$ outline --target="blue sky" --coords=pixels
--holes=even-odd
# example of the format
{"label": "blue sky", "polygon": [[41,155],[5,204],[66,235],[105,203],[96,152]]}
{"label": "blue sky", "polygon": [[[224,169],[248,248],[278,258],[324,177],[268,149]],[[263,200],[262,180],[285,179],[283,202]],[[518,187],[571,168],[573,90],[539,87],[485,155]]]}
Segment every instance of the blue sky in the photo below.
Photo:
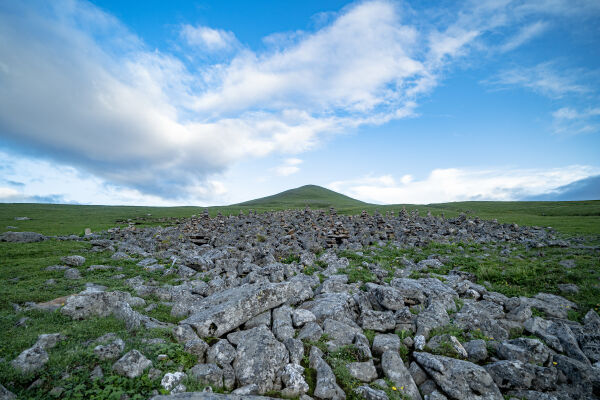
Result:
{"label": "blue sky", "polygon": [[230,204],[307,184],[318,184],[372,203],[424,203],[471,200],[565,199],[574,187],[578,196],[599,197],[600,151],[600,4],[597,0],[361,1],[91,1],[63,0],[51,1],[0,2],[0,202],[40,201],[91,204],[190,205]]}

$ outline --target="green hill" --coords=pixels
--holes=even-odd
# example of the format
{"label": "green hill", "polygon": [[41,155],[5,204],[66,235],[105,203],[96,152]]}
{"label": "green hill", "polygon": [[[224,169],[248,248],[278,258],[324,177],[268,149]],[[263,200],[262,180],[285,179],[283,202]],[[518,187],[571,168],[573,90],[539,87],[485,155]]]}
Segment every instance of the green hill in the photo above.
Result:
{"label": "green hill", "polygon": [[233,205],[245,207],[254,206],[262,208],[272,207],[277,209],[284,208],[296,208],[308,206],[312,208],[323,208],[334,207],[339,208],[367,206],[369,204],[352,198],[328,189],[315,185],[306,185],[297,188],[288,190],[277,194]]}

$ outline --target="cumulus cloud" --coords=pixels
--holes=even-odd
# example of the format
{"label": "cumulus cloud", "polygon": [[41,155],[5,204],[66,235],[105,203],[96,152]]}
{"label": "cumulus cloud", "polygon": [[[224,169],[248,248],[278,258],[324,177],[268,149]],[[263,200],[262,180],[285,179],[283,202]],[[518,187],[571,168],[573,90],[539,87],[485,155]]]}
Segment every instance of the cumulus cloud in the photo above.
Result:
{"label": "cumulus cloud", "polygon": [[300,170],[299,165],[304,161],[297,158],[288,158],[280,165],[273,169],[275,173],[280,176],[288,176],[296,173]]}
{"label": "cumulus cloud", "polygon": [[187,24],[183,24],[180,34],[186,41],[188,45],[202,49],[210,52],[224,50],[229,50],[238,45],[238,43],[234,33],[219,29],[215,29],[205,26],[194,26]]}
{"label": "cumulus cloud", "polygon": [[[191,194],[190,190],[239,160],[267,155],[275,152],[293,154],[309,149],[325,136],[370,123],[378,123],[411,115],[417,91],[407,95],[407,90],[425,70],[421,62],[412,54],[417,44],[415,28],[403,26],[394,4],[382,1],[361,3],[348,9],[330,24],[283,49],[260,54],[244,49],[226,64],[199,66],[199,73],[193,73],[174,55],[150,50],[115,19],[89,4],[75,1],[59,1],[50,3],[8,3],[0,13],[1,56],[0,81],[4,90],[0,102],[0,130],[4,138],[14,145],[83,169],[106,181],[165,198],[181,198]],[[216,47],[230,35],[189,27],[188,35]]]}
{"label": "cumulus cloud", "polygon": [[387,204],[398,204],[407,203],[420,204],[475,200],[493,200],[500,201],[517,200],[550,192],[566,184],[600,174],[600,167],[574,165],[563,168],[545,169],[493,169],[482,170],[453,168],[433,170],[427,177],[421,180],[406,179],[402,178],[399,183],[388,175],[381,177],[363,177],[352,180],[331,182],[328,186],[331,190],[335,190],[364,201]]}

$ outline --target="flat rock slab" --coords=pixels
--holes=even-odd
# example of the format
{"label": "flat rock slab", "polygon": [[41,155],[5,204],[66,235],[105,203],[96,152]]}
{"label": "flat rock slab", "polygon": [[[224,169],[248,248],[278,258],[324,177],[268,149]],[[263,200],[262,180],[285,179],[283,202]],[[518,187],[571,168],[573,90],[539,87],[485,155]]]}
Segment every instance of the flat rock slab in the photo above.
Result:
{"label": "flat rock slab", "polygon": [[253,317],[284,303],[293,295],[289,282],[276,283],[249,284],[219,292],[205,298],[195,304],[191,316],[179,323],[192,326],[197,332],[200,337],[219,337],[237,328]]}
{"label": "flat rock slab", "polygon": [[422,352],[414,352],[413,356],[417,362],[434,380],[439,387],[452,399],[477,400],[503,400],[503,396],[490,375],[483,367],[469,362]]}
{"label": "flat rock slab", "polygon": [[13,232],[9,231],[4,233],[0,235],[0,242],[23,243],[27,243],[38,242],[48,239],[43,235],[38,233],[32,232]]}

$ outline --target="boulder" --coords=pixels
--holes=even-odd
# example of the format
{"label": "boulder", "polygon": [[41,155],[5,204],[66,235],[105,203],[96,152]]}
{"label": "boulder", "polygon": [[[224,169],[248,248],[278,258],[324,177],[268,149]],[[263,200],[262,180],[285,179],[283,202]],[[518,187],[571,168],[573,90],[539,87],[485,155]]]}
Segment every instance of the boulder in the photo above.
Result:
{"label": "boulder", "polygon": [[414,381],[410,373],[404,364],[398,353],[394,351],[386,351],[381,358],[381,367],[385,376],[393,382],[395,386],[401,393],[406,395],[414,400],[421,400],[421,396],[417,386]]}
{"label": "boulder", "polygon": [[272,389],[277,376],[289,361],[289,356],[286,347],[274,337],[270,330],[263,326],[246,331],[242,331],[239,342],[237,340],[237,352],[235,360],[233,362],[233,366],[238,384],[242,386],[256,383],[259,387],[259,393],[264,393]]}
{"label": "boulder", "polygon": [[475,400],[503,400],[503,396],[492,378],[484,368],[470,362],[422,352],[414,352],[413,356],[418,364],[431,376],[437,385],[449,396],[454,399]]}
{"label": "boulder", "polygon": [[179,323],[192,326],[200,337],[214,336],[219,337],[237,328],[253,317],[282,304],[288,300],[291,295],[290,284],[286,282],[280,283],[248,284],[218,292],[203,299],[193,306],[190,317]]}

